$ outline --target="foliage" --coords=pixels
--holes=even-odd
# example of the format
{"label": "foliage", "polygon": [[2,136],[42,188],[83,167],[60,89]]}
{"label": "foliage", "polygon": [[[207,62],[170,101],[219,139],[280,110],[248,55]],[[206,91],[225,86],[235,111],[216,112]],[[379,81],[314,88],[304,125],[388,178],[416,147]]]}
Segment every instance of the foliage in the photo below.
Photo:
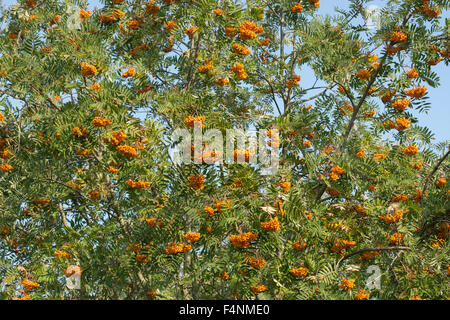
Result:
{"label": "foliage", "polygon": [[[365,27],[363,19],[369,0],[350,0],[333,15],[317,16],[318,0],[197,1],[167,0],[157,2],[106,0],[103,7],[89,12],[87,1],[19,0],[16,5],[2,11],[1,49],[0,200],[0,298],[7,299],[359,299],[449,298],[450,265],[448,240],[450,229],[448,175],[448,141],[433,145],[433,132],[419,123],[416,115],[432,108],[422,86],[438,87],[440,78],[434,70],[436,63],[449,65],[448,20],[440,19],[450,1],[392,0],[382,10],[381,26],[373,30]],[[186,127],[194,117],[203,117],[204,129],[254,128],[280,131],[280,166],[276,175],[263,175],[258,164],[174,164],[171,157],[173,129]],[[66,289],[69,265],[78,266],[81,277],[81,290]],[[371,264],[381,269],[380,289],[366,286]],[[300,76],[310,73],[316,77],[314,83],[306,83]]]}

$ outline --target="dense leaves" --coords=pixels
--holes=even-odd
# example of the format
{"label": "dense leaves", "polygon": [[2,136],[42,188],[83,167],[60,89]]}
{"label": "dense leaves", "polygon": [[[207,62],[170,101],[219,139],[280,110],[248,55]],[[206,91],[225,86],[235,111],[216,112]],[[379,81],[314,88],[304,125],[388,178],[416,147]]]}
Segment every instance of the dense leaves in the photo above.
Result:
{"label": "dense leaves", "polygon": [[[0,171],[0,297],[4,299],[327,299],[448,299],[450,266],[448,238],[450,234],[448,141],[434,144],[432,131],[419,123],[416,116],[431,109],[426,86],[439,86],[435,64],[449,65],[448,19],[441,18],[448,8],[449,0],[390,0],[381,11],[381,24],[372,30],[364,24],[369,0],[348,0],[332,15],[317,16],[318,0],[189,1],[179,0],[149,1],[106,0],[100,9],[88,9],[88,1],[22,0],[2,12],[0,75]],[[177,127],[192,130],[194,121],[202,122],[204,129],[218,129],[224,136],[227,129],[267,129],[266,144],[277,144],[275,129],[279,130],[279,167],[276,175],[265,175],[260,164],[208,163],[203,153],[203,164],[175,164],[171,135]],[[81,288],[69,291],[66,279],[81,274]],[[380,271],[379,286],[371,284],[373,270]],[[229,150],[248,158],[251,150]]]}

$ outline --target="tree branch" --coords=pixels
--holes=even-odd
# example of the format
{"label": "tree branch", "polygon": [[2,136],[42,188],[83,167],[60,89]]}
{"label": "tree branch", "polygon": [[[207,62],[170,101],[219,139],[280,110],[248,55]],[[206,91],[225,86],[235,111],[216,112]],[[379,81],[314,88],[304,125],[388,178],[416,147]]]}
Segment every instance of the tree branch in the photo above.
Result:
{"label": "tree branch", "polygon": [[339,259],[337,263],[336,268],[338,268],[339,264],[343,261],[355,255],[366,252],[386,251],[399,250],[411,250],[411,248],[410,247],[396,246],[394,247],[388,247],[374,248],[370,248],[362,249],[346,255],[340,259]]}
{"label": "tree branch", "polygon": [[447,152],[439,161],[435,166],[432,171],[427,177],[425,182],[421,198],[422,199],[429,184],[431,177],[435,174],[439,167],[448,156],[449,156],[450,152],[450,146],[449,149]]}

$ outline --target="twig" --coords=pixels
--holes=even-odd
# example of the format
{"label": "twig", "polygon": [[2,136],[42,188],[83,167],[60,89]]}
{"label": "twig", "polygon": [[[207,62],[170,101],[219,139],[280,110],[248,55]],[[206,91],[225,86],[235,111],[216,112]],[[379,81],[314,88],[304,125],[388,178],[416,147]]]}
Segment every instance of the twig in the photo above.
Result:
{"label": "twig", "polygon": [[[315,99],[319,97],[324,95],[328,90],[332,89],[335,85],[331,84],[329,86],[325,87],[325,90],[324,90],[318,94],[315,95],[309,98],[305,99],[299,101],[299,104],[301,104]],[[313,89],[317,89],[319,88],[315,88]],[[310,90],[309,88],[308,90]]]}
{"label": "twig", "polygon": [[355,255],[365,252],[381,251],[398,250],[408,250],[412,249],[410,247],[396,246],[394,247],[390,247],[372,248],[368,248],[359,250],[352,253],[350,253],[339,259],[336,265],[336,270],[342,261],[347,259]]}
{"label": "twig", "polygon": [[64,227],[67,228],[69,228],[69,225],[68,227],[66,216],[61,202],[58,203],[59,209],[59,211],[61,215]]}
{"label": "twig", "polygon": [[263,75],[261,75],[263,79],[267,82],[271,91],[272,97],[278,111],[281,116],[281,113],[282,115],[281,110],[276,100],[275,92],[273,87],[270,81]]}
{"label": "twig", "polygon": [[435,174],[439,167],[448,156],[449,156],[450,152],[450,146],[449,149],[446,154],[442,157],[433,169],[431,173],[427,176],[424,186],[423,191],[421,196],[421,200],[424,195],[426,191],[430,181],[431,177]]}
{"label": "twig", "polygon": [[350,121],[347,126],[346,130],[343,137],[343,142],[345,142],[348,138],[358,114],[360,109],[368,95],[369,91],[376,79],[379,73],[383,66],[386,56],[385,54],[382,61],[376,70],[374,74],[371,79],[367,85],[363,95],[360,100],[358,104],[354,110]]}

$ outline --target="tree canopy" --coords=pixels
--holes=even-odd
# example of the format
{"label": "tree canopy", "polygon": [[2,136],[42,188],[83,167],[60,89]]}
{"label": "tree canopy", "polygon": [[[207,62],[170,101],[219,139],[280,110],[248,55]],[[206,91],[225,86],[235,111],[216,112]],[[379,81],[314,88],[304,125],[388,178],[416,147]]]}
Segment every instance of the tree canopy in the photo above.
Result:
{"label": "tree canopy", "polygon": [[[102,8],[90,9],[86,0],[21,0],[1,12],[0,49],[0,299],[449,299],[450,257],[448,239],[450,232],[448,141],[434,143],[432,130],[418,122],[418,115],[432,109],[427,88],[440,86],[436,65],[449,67],[449,20],[443,18],[450,0],[394,0],[380,9],[376,27],[368,26],[370,0],[339,1],[334,14],[318,15],[319,0],[190,1],[186,0],[104,0]],[[172,156],[179,142],[170,138],[176,129],[208,131],[213,128],[224,135],[229,129],[264,130],[268,150],[277,150],[278,166],[273,174],[264,173],[261,164],[249,161],[257,151],[248,145],[210,151],[207,140],[196,146],[191,163],[177,163]],[[247,163],[215,161],[227,152]],[[67,288],[66,281],[78,276],[79,288]]]}

